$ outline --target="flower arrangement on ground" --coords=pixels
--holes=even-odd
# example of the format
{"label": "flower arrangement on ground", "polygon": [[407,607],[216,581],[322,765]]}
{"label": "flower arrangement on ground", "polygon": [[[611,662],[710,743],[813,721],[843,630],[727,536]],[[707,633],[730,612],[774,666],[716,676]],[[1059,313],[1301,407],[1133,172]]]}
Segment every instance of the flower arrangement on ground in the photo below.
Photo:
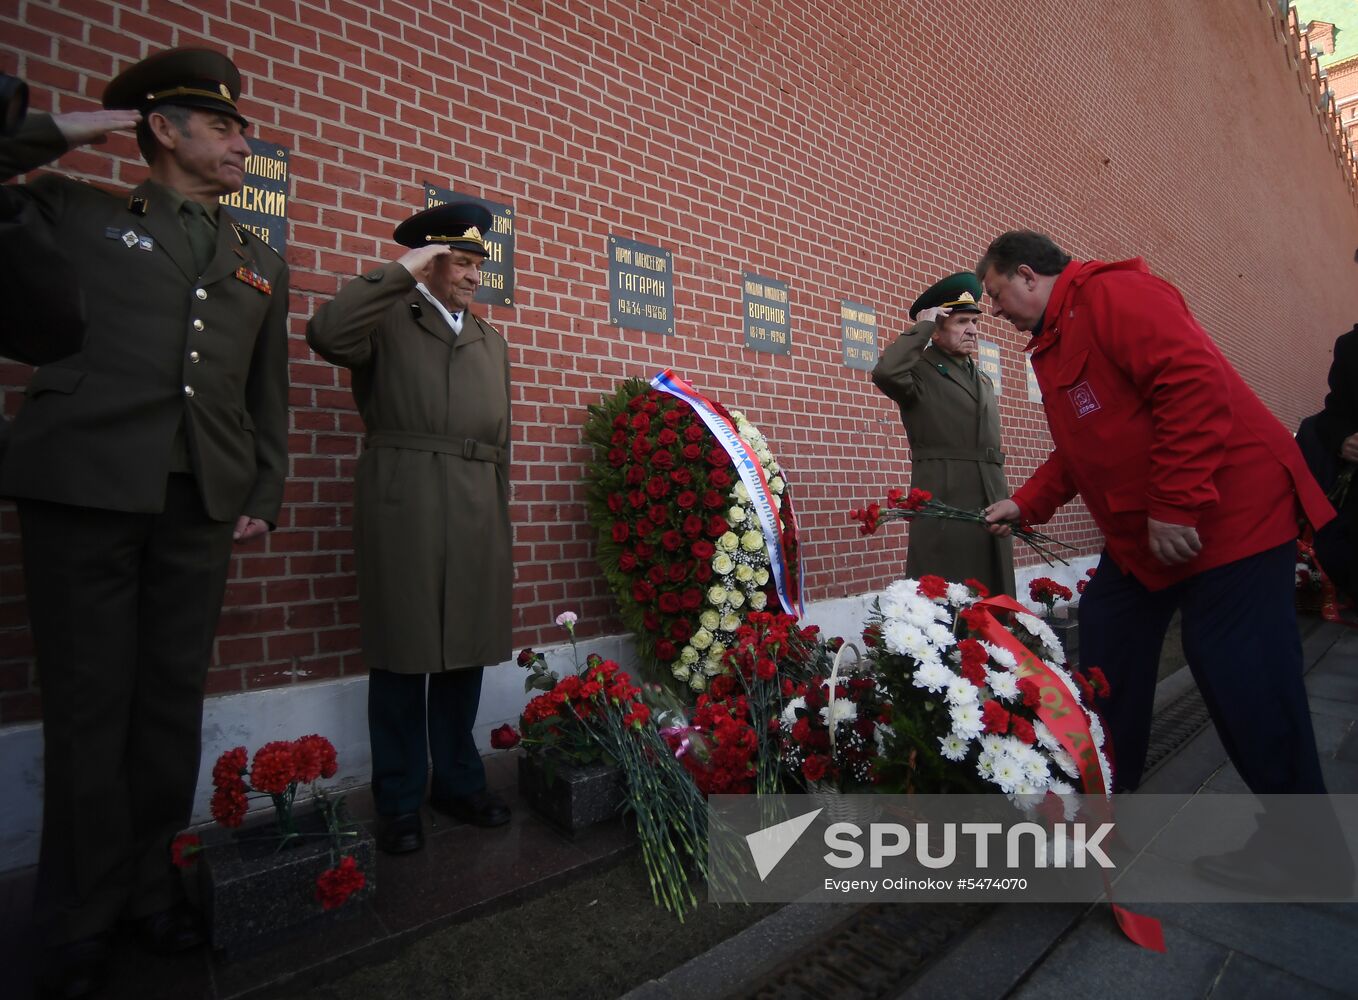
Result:
{"label": "flower arrangement on ground", "polygon": [[883,772],[891,785],[902,790],[931,793],[953,791],[1001,791],[1023,808],[1030,808],[1051,792],[1069,801],[1078,789],[1111,789],[1111,770],[1103,749],[1105,732],[1091,705],[1094,698],[1108,696],[1107,681],[1096,667],[1080,677],[1065,670],[1065,656],[1050,626],[1007,597],[985,601],[977,588],[929,576],[894,582],[875,603],[863,636],[893,706]]}
{"label": "flower arrangement on ground", "polygon": [[835,678],[832,692],[830,678],[816,677],[798,684],[779,718],[783,765],[811,790],[830,788],[847,793],[872,791],[878,779],[878,763],[890,731],[891,705],[863,660]]}
{"label": "flower arrangement on ground", "polygon": [[[874,534],[882,523],[897,520],[911,521],[921,516],[977,523],[978,530],[985,530],[985,513],[981,510],[968,510],[956,507],[935,499],[930,491],[916,488],[908,492],[894,487],[887,493],[885,505],[874,501],[861,508],[850,509],[849,518],[860,523],[860,534]],[[1040,555],[1049,566],[1056,562],[1067,564],[1066,560],[1052,550],[1056,547],[1074,548],[1027,525],[1015,525],[1012,530],[1013,536],[1026,544]]]}
{"label": "flower arrangement on ground", "polygon": [[759,430],[739,411],[728,411],[667,372],[648,382],[632,379],[590,409],[583,436],[594,452],[586,473],[589,518],[599,533],[598,560],[619,603],[621,620],[634,635],[643,664],[699,693],[723,670],[723,658],[748,614],[770,608],[800,611],[796,526],[786,478]]}
{"label": "flower arrangement on ground", "polygon": [[[337,753],[329,740],[319,735],[309,735],[293,741],[275,741],[262,745],[251,760],[244,745],[222,753],[213,767],[212,817],[224,828],[238,828],[243,824],[251,797],[271,799],[274,806],[274,852],[281,851],[305,838],[329,838],[332,867],[317,877],[316,898],[325,910],[340,906],[366,885],[366,878],[352,857],[345,853],[345,842],[357,837],[359,827],[346,817],[343,796],[333,799],[315,783],[338,772]],[[311,797],[326,827],[323,833],[307,833],[299,828],[295,805],[298,792],[301,786],[310,785]],[[182,867],[190,863],[194,855],[203,849],[201,840],[194,835],[182,834],[172,844],[172,860]]]}
{"label": "flower arrangement on ground", "polygon": [[1043,607],[1044,617],[1051,618],[1054,614],[1056,603],[1060,601],[1070,602],[1074,596],[1073,592],[1067,587],[1048,577],[1037,577],[1029,582],[1029,597],[1032,602]]}

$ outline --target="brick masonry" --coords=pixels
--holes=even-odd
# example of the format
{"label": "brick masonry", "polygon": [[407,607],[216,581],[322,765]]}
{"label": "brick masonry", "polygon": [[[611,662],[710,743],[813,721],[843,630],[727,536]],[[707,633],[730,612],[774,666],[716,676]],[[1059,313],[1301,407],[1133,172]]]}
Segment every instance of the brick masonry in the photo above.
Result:
{"label": "brick masonry", "polygon": [[[842,366],[838,304],[843,298],[874,306],[884,340],[908,326],[907,305],[933,277],[972,265],[992,235],[1013,225],[1043,228],[1080,257],[1142,256],[1175,283],[1248,381],[1289,427],[1320,405],[1332,341],[1358,318],[1358,211],[1271,4],[1257,0],[1150,0],[1135,4],[884,3],[498,0],[392,3],[205,0],[196,3],[14,0],[0,8],[0,68],[28,78],[39,110],[90,109],[111,74],[152,49],[179,43],[225,47],[247,77],[244,108],[260,136],[292,150],[287,257],[292,267],[292,477],[279,531],[236,557],[209,685],[214,695],[360,673],[349,505],[361,431],[343,374],[312,356],[302,339],[306,318],[345,281],[394,254],[392,226],[421,204],[424,182],[514,205],[517,230],[516,304],[487,312],[512,345],[514,412],[515,645],[557,642],[556,613],[577,609],[585,637],[620,630],[596,567],[582,504],[580,428],[587,406],[620,380],[671,367],[714,396],[751,414],[792,474],[803,533],[808,598],[819,601],[879,588],[904,564],[901,532],[860,540],[845,511],[909,479],[902,432],[894,410],[863,373]],[[609,326],[606,243],[613,233],[673,251],[676,334],[647,334]],[[0,724],[38,718],[12,508],[0,510]],[[982,336],[999,344],[1003,366],[1002,416],[1012,483],[1022,482],[1050,446],[1040,408],[1028,402],[1019,335],[990,319]],[[743,349],[740,277],[747,270],[788,282],[794,347],[787,357]],[[145,175],[129,136],[63,157],[60,169],[102,183],[129,187]],[[1077,503],[1055,521],[1058,535],[1089,553],[1098,536]],[[0,364],[6,414],[18,409],[27,369]]]}

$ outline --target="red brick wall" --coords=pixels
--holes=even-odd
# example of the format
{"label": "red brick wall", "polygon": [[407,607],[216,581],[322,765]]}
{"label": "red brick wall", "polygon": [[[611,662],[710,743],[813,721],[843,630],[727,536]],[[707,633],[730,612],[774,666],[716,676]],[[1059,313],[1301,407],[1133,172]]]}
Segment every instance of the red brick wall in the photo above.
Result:
{"label": "red brick wall", "polygon": [[[36,108],[89,108],[112,73],[153,47],[204,42],[228,49],[248,79],[244,107],[262,137],[291,148],[288,257],[292,267],[292,476],[280,530],[236,560],[210,685],[218,693],[360,671],[349,529],[352,472],[360,440],[344,374],[311,356],[302,338],[305,319],[346,280],[394,252],[391,227],[421,203],[424,181],[514,205],[517,227],[516,305],[489,311],[512,345],[514,363],[516,644],[556,641],[555,613],[579,609],[583,634],[616,631],[582,515],[580,428],[586,406],[622,379],[672,367],[710,394],[748,411],[792,473],[804,536],[809,599],[855,594],[884,584],[904,563],[900,532],[860,540],[844,511],[908,479],[899,419],[863,373],[842,367],[838,301],[873,304],[886,339],[907,326],[907,306],[929,279],[973,264],[992,234],[1015,225],[1042,227],[1079,256],[1146,256],[1155,270],[1179,284],[1209,331],[1286,424],[1319,406],[1332,338],[1358,319],[1358,211],[1266,8],[1259,0],[1154,0],[1133,4],[890,3],[495,0],[372,5],[342,2],[42,3],[12,0],[0,10],[0,67],[32,81]],[[677,333],[669,338],[608,325],[606,239],[611,232],[674,251]],[[0,518],[0,722],[36,717],[12,512]],[[1004,366],[1002,417],[1014,484],[1035,468],[1048,445],[1040,409],[1027,402],[1019,336],[990,319],[982,335],[1001,344]],[[790,282],[794,346],[789,358],[743,350],[739,275],[746,269]],[[130,138],[64,157],[61,169],[123,186],[144,176]],[[1060,534],[1088,551],[1098,543],[1090,522],[1073,509],[1058,521]],[[5,366],[6,412],[17,409],[24,369]]]}

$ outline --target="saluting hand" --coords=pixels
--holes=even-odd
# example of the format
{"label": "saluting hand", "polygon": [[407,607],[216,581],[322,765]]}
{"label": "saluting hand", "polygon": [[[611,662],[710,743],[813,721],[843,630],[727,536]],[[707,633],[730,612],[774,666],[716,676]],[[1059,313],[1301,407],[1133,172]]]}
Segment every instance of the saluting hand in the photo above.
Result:
{"label": "saluting hand", "polygon": [[1189,561],[1197,556],[1203,547],[1195,527],[1173,524],[1148,518],[1148,528],[1149,544],[1152,554],[1162,562],[1171,565],[1178,565]]}
{"label": "saluting hand", "polygon": [[103,143],[111,132],[133,130],[141,120],[141,114],[135,110],[122,110],[118,109],[58,114],[52,115],[52,120],[71,149],[82,145]]}
{"label": "saluting hand", "polygon": [[916,316],[916,322],[922,322],[926,321],[939,323],[950,315],[951,310],[940,306],[921,310]]}
{"label": "saluting hand", "polygon": [[408,270],[417,282],[428,283],[433,269],[438,258],[450,254],[451,250],[448,246],[440,244],[433,244],[410,250],[401,257],[398,262]]}

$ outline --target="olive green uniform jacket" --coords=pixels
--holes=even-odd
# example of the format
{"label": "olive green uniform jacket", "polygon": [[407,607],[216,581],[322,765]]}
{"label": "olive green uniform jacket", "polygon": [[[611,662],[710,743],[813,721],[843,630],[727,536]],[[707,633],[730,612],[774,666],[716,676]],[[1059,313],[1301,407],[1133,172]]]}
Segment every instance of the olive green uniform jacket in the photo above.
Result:
{"label": "olive green uniform jacket", "polygon": [[[899,405],[912,456],[912,487],[930,491],[937,500],[965,509],[979,509],[1010,495],[1003,469],[999,419],[993,383],[978,366],[972,372],[929,343],[936,325],[927,321],[916,324],[883,352],[871,375],[878,388]],[[933,573],[954,582],[976,577],[995,593],[1014,594],[1012,539],[992,537],[981,524],[920,517],[911,522],[906,571],[911,578]]]}
{"label": "olive green uniform jacket", "polygon": [[393,261],[352,281],[308,322],[308,343],[326,360],[352,370],[352,390],[368,435],[356,474],[354,539],[359,583],[362,646],[368,667],[402,673],[429,673],[506,661],[511,653],[512,562],[509,515],[510,379],[507,343],[490,325],[467,310],[458,336],[420,292],[406,267]]}
{"label": "olive green uniform jacket", "polygon": [[[45,175],[28,185],[0,185],[0,214],[25,214],[68,260],[73,296],[83,291],[88,307],[83,349],[32,374],[0,470],[0,495],[132,513],[160,513],[178,430],[182,427],[191,467],[209,517],[226,523],[243,514],[277,523],[287,468],[287,359],[288,267],[274,251],[220,209],[215,253],[200,280],[183,226],[159,186],[146,181],[127,197],[56,175]],[[31,115],[17,135],[0,146],[0,180],[49,162],[67,148],[49,115]]]}

